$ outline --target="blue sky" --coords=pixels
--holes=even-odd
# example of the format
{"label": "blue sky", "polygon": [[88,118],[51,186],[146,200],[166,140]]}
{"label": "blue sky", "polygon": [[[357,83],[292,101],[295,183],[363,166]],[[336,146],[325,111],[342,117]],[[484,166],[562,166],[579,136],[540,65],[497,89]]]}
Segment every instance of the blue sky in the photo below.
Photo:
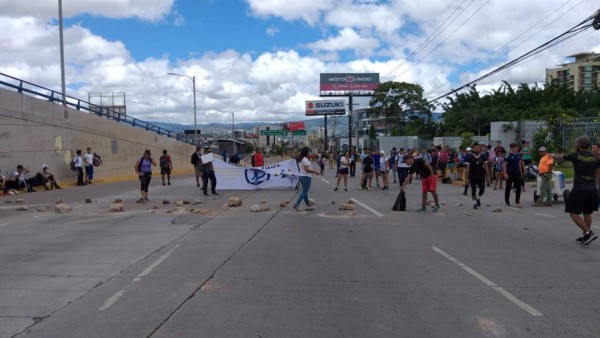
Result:
{"label": "blue sky", "polygon": [[[544,0],[516,1],[465,0],[460,2],[395,0],[197,0],[79,0],[64,2],[67,89],[70,95],[86,99],[89,92],[126,92],[128,113],[141,119],[189,124],[192,98],[191,81],[166,75],[170,72],[196,77],[198,115],[201,122],[228,122],[231,117],[220,110],[234,111],[239,122],[263,121],[274,122],[304,119],[304,101],[318,99],[319,72],[380,73],[382,81],[405,81],[422,85],[428,98],[436,97],[482,74],[560,34],[598,9],[593,0]],[[56,1],[0,0],[0,31],[0,72],[53,88],[60,88]],[[585,51],[600,51],[597,35],[590,33],[478,84],[478,88],[487,91],[498,87],[503,79],[513,84],[544,82],[545,69],[564,62],[567,55]],[[429,42],[422,51],[409,58],[410,54],[425,42]],[[362,100],[360,109],[366,107],[366,100]]]}

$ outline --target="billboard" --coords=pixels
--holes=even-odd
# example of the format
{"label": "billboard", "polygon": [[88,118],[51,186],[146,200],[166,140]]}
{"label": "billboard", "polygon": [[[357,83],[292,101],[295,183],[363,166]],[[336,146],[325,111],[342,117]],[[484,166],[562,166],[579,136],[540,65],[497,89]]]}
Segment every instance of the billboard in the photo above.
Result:
{"label": "billboard", "polygon": [[304,122],[289,122],[288,125],[288,130],[291,131],[303,130],[305,129],[305,125]]}
{"label": "billboard", "polygon": [[320,96],[347,96],[351,94],[354,96],[372,96],[379,85],[379,73],[320,73]]}
{"label": "billboard", "polygon": [[329,115],[346,115],[346,105],[344,100],[314,100],[312,101],[306,101],[305,105],[306,107],[306,116]]}

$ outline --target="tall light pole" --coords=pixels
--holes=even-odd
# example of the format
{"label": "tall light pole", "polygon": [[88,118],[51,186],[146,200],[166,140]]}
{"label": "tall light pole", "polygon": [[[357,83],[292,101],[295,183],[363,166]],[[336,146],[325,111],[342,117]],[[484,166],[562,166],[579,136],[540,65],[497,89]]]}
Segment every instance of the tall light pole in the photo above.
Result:
{"label": "tall light pole", "polygon": [[196,99],[195,80],[195,76],[190,76],[174,73],[166,73],[169,75],[183,77],[187,78],[191,80],[193,85],[193,95],[194,123],[194,135],[195,145],[198,146],[197,124],[196,103]]}
{"label": "tall light pole", "polygon": [[62,0],[58,0],[59,22],[59,29],[60,51],[61,73],[62,100],[63,106],[66,106],[66,90],[65,77],[64,54],[64,50],[63,27],[62,3]]}

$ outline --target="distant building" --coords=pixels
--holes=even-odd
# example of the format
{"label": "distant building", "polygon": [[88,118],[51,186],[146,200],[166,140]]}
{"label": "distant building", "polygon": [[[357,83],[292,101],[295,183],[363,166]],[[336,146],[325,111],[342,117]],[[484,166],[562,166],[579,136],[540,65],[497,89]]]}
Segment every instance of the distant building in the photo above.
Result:
{"label": "distant building", "polygon": [[597,92],[600,85],[598,74],[600,71],[600,53],[580,53],[568,56],[570,58],[574,58],[575,61],[559,65],[559,68],[550,68],[546,69],[546,80],[548,84],[565,86],[577,92],[581,91],[588,92]]}

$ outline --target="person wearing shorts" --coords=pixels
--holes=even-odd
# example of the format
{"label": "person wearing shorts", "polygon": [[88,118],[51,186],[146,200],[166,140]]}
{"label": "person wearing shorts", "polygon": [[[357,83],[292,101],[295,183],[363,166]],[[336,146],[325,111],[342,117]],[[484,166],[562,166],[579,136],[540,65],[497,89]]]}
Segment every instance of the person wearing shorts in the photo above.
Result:
{"label": "person wearing shorts", "polygon": [[570,161],[573,163],[574,173],[573,188],[568,197],[565,203],[565,212],[570,214],[571,218],[574,222],[582,231],[582,235],[574,240],[585,247],[598,238],[591,229],[592,221],[592,213],[598,210],[597,178],[600,174],[600,160],[590,151],[591,143],[590,138],[586,136],[581,136],[576,141],[576,151],[567,155],[553,155],[552,157],[559,162],[566,161]]}
{"label": "person wearing shorts", "polygon": [[341,181],[343,177],[344,186],[344,191],[348,192],[347,187],[347,183],[349,171],[350,161],[350,156],[348,151],[347,150],[341,158],[340,157],[339,166],[337,180],[336,188],[333,190],[335,191],[339,190],[340,181]]}
{"label": "person wearing shorts", "polygon": [[168,185],[171,185],[171,173],[173,168],[172,161],[170,155],[167,154],[167,150],[165,149],[164,149],[161,156],[159,160],[159,163],[161,171],[162,185],[165,186],[165,177],[166,175],[168,181]]}
{"label": "person wearing shorts", "polygon": [[435,175],[431,165],[421,158],[416,159],[410,155],[406,155],[404,159],[405,164],[410,165],[409,174],[401,186],[401,191],[403,191],[406,185],[410,184],[410,179],[415,172],[420,175],[422,184],[422,203],[421,208],[417,211],[422,212],[426,211],[427,194],[431,193],[434,199],[435,204],[432,208],[432,212],[437,212],[440,208],[437,191],[437,175]]}

